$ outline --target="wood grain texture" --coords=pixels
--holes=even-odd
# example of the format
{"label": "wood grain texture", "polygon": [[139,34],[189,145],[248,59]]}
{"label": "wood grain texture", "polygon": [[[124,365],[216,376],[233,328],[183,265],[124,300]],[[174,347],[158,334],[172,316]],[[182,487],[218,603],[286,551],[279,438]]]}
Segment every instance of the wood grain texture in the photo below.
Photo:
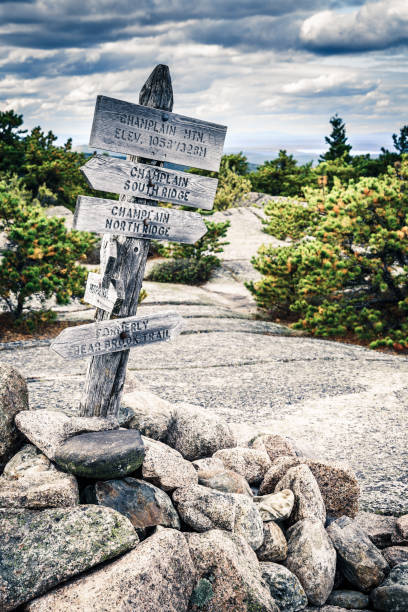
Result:
{"label": "wood grain texture", "polygon": [[111,313],[115,305],[118,298],[117,292],[113,284],[111,283],[106,287],[103,286],[103,276],[100,274],[89,272],[88,275],[86,288],[84,297],[84,301],[109,313]]}
{"label": "wood grain texture", "polygon": [[166,208],[147,206],[143,204],[122,202],[107,199],[84,196],[78,196],[73,225],[78,230],[93,232],[102,234],[106,232],[119,235],[148,239],[162,240],[189,244],[193,244],[207,232],[206,226],[200,214],[181,210]]}
{"label": "wood grain texture", "polygon": [[90,142],[90,146],[117,152],[132,154],[209,170],[217,171],[219,167],[227,128],[221,125],[147,107],[100,95],[97,97]]}
{"label": "wood grain texture", "polygon": [[[124,350],[119,352],[92,357],[89,364],[86,382],[81,401],[80,414],[84,416],[117,416],[120,409],[120,401],[126,374],[126,369],[130,350]],[[125,317],[135,315],[138,307],[138,299],[144,276],[146,262],[149,249],[149,241],[121,236],[105,235],[104,240],[116,243],[116,258],[114,268],[107,277],[107,283],[114,276],[118,291],[118,282],[122,283],[124,290],[123,300],[118,304],[114,314],[120,317]],[[171,111],[173,106],[173,94],[169,69],[164,65],[157,65],[142,88],[139,98],[139,103],[148,106],[155,106],[163,110]],[[95,317],[97,321],[108,319],[110,314],[101,309],[97,309]],[[154,205],[158,202],[136,199],[138,203]],[[162,165],[148,160],[138,160],[144,163],[152,163],[156,165]],[[131,156],[129,160],[136,163],[137,159]],[[101,266],[101,273],[105,275]]]}
{"label": "wood grain texture", "polygon": [[181,205],[206,210],[212,210],[218,182],[216,179],[140,163],[133,163],[129,161],[103,155],[96,155],[84,165],[80,169],[91,187],[98,190],[144,198],[150,198]]}
{"label": "wood grain texture", "polygon": [[141,317],[134,316],[108,321],[102,321],[64,329],[51,344],[51,348],[57,353],[66,359],[73,360],[91,356],[115,353],[135,347],[162,341],[167,341],[179,334],[182,328],[182,319],[177,313],[169,311]]}

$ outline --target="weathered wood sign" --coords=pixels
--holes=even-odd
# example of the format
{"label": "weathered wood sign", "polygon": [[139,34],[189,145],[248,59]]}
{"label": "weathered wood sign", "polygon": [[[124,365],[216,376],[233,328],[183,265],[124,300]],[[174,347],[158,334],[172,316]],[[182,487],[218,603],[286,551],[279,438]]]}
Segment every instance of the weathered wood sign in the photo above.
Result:
{"label": "weathered wood sign", "polygon": [[135,203],[83,196],[78,196],[73,225],[76,229],[104,234],[109,233],[137,238],[163,240],[191,244],[195,243],[198,239],[206,233],[207,229],[200,214],[176,209],[164,208]]}
{"label": "weathered wood sign", "polygon": [[99,190],[168,202],[185,206],[208,210],[212,209],[218,182],[217,179],[145,164],[123,160],[103,155],[96,155],[84,165],[80,169],[92,188]]}
{"label": "weathered wood sign", "polygon": [[218,170],[227,128],[224,126],[144,106],[130,103],[101,95],[97,99],[89,146],[145,157],[210,170]]}
{"label": "weathered wood sign", "polygon": [[118,298],[118,294],[113,284],[109,283],[107,287],[103,286],[103,276],[100,274],[89,272],[87,282],[84,298],[86,302],[109,313],[112,312]]}
{"label": "weathered wood sign", "polygon": [[51,348],[57,353],[63,357],[71,360],[121,351],[138,346],[168,340],[178,335],[182,327],[182,319],[176,312],[168,311],[143,317],[137,316],[98,322],[64,329],[51,344]]}

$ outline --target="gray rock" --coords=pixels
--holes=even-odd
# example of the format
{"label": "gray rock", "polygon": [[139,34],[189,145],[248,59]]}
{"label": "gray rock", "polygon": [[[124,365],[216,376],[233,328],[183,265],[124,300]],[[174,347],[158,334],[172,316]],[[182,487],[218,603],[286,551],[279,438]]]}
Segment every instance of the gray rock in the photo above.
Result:
{"label": "gray rock", "polygon": [[264,522],[287,519],[292,512],[295,500],[293,492],[289,489],[284,489],[276,493],[263,496],[254,496],[254,502],[259,511]]}
{"label": "gray rock", "polygon": [[264,561],[276,562],[285,560],[287,556],[287,541],[281,528],[275,523],[272,521],[264,524],[264,536],[263,543],[260,548],[257,549],[256,553],[259,560]]}
{"label": "gray rock", "polygon": [[130,428],[139,430],[142,434],[152,439],[164,441],[170,424],[174,407],[171,403],[148,391],[132,391],[134,392],[123,394],[121,401],[121,408],[125,410],[129,413],[126,426]]}
{"label": "gray rock", "polygon": [[255,554],[243,537],[216,529],[202,534],[192,533],[186,534],[190,551],[199,579],[193,594],[191,602],[191,612],[202,612],[231,611],[248,612],[252,611],[263,612],[278,612],[279,608],[275,604],[262,578],[258,561]]}
{"label": "gray rock", "polygon": [[118,423],[113,420],[96,417],[70,417],[61,412],[40,409],[40,410],[20,412],[15,419],[16,425],[25,436],[50,459],[54,460],[56,452],[64,442],[77,435],[88,432],[93,432],[116,429],[118,428]]}
{"label": "gray rock", "polygon": [[408,546],[392,546],[385,548],[381,551],[383,556],[391,568],[395,566],[408,561]]}
{"label": "gray rock", "polygon": [[277,434],[260,434],[250,444],[251,447],[259,450],[265,450],[268,454],[272,462],[279,456],[297,456],[298,454],[293,443],[288,437]]}
{"label": "gray rock", "polygon": [[331,593],[327,601],[328,604],[349,610],[363,610],[367,608],[369,604],[369,598],[367,595],[357,591],[347,590],[336,590]]}
{"label": "gray rock", "polygon": [[305,465],[299,465],[289,469],[283,478],[277,484],[275,490],[277,492],[288,489],[292,490],[295,499],[292,511],[289,518],[290,525],[307,518],[313,519],[317,517],[324,525],[326,520],[326,511],[324,502],[318,485],[310,469]]}
{"label": "gray rock", "polygon": [[275,491],[276,486],[289,469],[298,465],[305,464],[309,467],[318,484],[326,509],[327,513],[334,517],[339,517],[345,515],[353,517],[357,514],[359,497],[360,491],[358,482],[354,473],[347,465],[339,463],[329,463],[317,460],[300,457],[286,457],[282,456],[277,458],[265,476],[260,488],[260,494],[263,495]]}
{"label": "gray rock", "polygon": [[247,495],[250,497],[254,496],[248,483],[243,476],[231,470],[226,470],[222,464],[222,470],[211,476],[205,478],[205,472],[201,471],[197,472],[199,484],[223,492]]}
{"label": "gray rock", "polygon": [[[317,607],[309,606],[305,609],[306,611],[307,612],[361,612],[359,611],[354,609],[350,611],[347,611],[347,609],[342,607],[330,605],[325,605],[321,607]],[[364,612],[370,612],[370,610],[366,609],[368,610],[364,610]]]}
{"label": "gray rock", "polygon": [[270,467],[271,462],[266,451],[243,447],[232,448],[220,450],[215,453],[214,457],[221,460],[227,469],[230,469],[240,474],[251,484],[259,484]]}
{"label": "gray rock", "polygon": [[388,571],[389,567],[383,556],[356,522],[347,517],[343,517],[331,523],[327,529],[327,532],[338,554],[338,561],[340,569],[349,582],[363,592],[367,592],[380,584]]}
{"label": "gray rock", "polygon": [[286,568],[275,563],[265,563],[260,564],[263,579],[268,587],[271,595],[274,600],[279,607],[280,612],[298,612],[304,609],[307,605],[308,600],[304,590],[297,577]]}
{"label": "gray rock", "polygon": [[359,512],[355,518],[355,521],[368,536],[375,546],[381,549],[392,545],[393,541],[398,536],[397,525],[397,519],[393,516],[386,516],[368,512]]}
{"label": "gray rock", "polygon": [[296,575],[303,587],[310,603],[320,606],[324,604],[333,588],[336,566],[336,552],[320,520],[316,519],[304,519],[293,526],[287,531],[288,543],[288,555],[284,564],[290,571]]}
{"label": "gray rock", "polygon": [[65,442],[56,450],[54,461],[65,470],[82,477],[98,479],[110,479],[124,476],[133,472],[142,464],[144,456],[144,444],[138,430],[118,430],[93,432],[76,435]]}
{"label": "gray rock", "polygon": [[372,591],[370,595],[370,600],[375,610],[382,612],[406,612],[408,609],[408,561],[393,568],[388,576],[380,586]]}
{"label": "gray rock", "polygon": [[184,535],[174,530],[161,528],[156,533],[142,542],[134,549],[112,562],[81,576],[35,600],[26,607],[28,612],[85,612],[93,610],[100,612],[118,611],[125,612],[187,612],[188,604],[196,578],[195,570]]}
{"label": "gray rock", "polygon": [[176,407],[172,415],[172,420],[165,439],[166,444],[177,450],[182,454],[184,458],[191,461],[212,455],[218,450],[236,446],[236,439],[229,425],[217,415],[207,410],[188,404],[180,403]]}
{"label": "gray rock", "polygon": [[180,530],[180,522],[177,514],[169,497],[165,492],[151,484],[134,478],[129,477],[122,479],[96,482],[93,487],[96,500],[99,505],[108,506],[128,517],[135,528],[140,529],[160,525]]}
{"label": "gray rock", "polygon": [[263,541],[263,524],[260,516],[252,501],[248,496],[221,492],[199,485],[195,485],[177,489],[173,494],[173,500],[176,504],[178,513],[184,522],[196,531],[202,532],[217,528],[233,532],[242,535],[254,550],[260,547]]}
{"label": "gray rock", "polygon": [[399,534],[402,538],[408,540],[408,515],[403,515],[397,519],[396,527]]}
{"label": "gray rock", "polygon": [[143,479],[147,480],[166,491],[171,491],[177,488],[198,483],[198,477],[195,468],[189,461],[185,460],[179,452],[160,442],[142,436],[145,447],[145,455],[142,467],[142,473]]}
{"label": "gray rock", "polygon": [[6,465],[3,474],[0,478],[0,507],[7,508],[26,508],[39,509],[44,508],[73,506],[79,503],[79,495],[77,482],[74,476],[60,471],[35,447],[31,445],[25,445]]}
{"label": "gray rock", "polygon": [[0,471],[22,444],[23,437],[21,435],[14,422],[14,416],[21,411],[25,411],[29,410],[27,384],[21,374],[13,367],[4,363],[0,363]]}
{"label": "gray rock", "polygon": [[0,548],[2,552],[0,560],[0,609],[6,611],[11,610],[23,603],[43,593],[71,577],[92,567],[101,562],[114,557],[134,547],[138,539],[133,527],[127,518],[108,508],[92,506],[77,506],[69,508],[37,511],[29,510],[0,510]]}
{"label": "gray rock", "polygon": [[221,460],[214,457],[207,457],[205,458],[199,459],[192,462],[197,472],[198,476],[202,475],[204,477],[210,477],[226,469],[225,468],[224,464]]}

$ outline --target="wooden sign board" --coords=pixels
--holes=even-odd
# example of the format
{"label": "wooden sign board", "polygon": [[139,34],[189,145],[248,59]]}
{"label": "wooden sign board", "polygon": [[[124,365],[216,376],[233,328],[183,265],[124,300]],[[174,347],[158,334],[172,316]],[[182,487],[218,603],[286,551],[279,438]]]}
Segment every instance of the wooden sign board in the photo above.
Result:
{"label": "wooden sign board", "polygon": [[193,244],[206,233],[207,228],[200,214],[176,209],[166,208],[85,196],[78,196],[73,225],[75,229],[103,234],[108,233],[146,239],[153,239]]}
{"label": "wooden sign board", "polygon": [[140,105],[134,104],[104,96],[97,96],[95,111],[89,146],[140,156],[145,158],[171,162],[218,172],[227,128],[224,126]]}
{"label": "wooden sign board", "polygon": [[90,324],[64,329],[51,344],[51,348],[62,357],[71,360],[121,351],[134,347],[168,340],[178,335],[182,327],[182,319],[176,312],[168,311],[143,317],[135,316],[119,319],[101,321]]}
{"label": "wooden sign board", "polygon": [[145,164],[132,162],[102,155],[97,155],[80,168],[91,187],[98,190],[133,196],[141,198],[163,201],[185,206],[209,210],[213,209],[213,203],[218,183],[217,179]]}
{"label": "wooden sign board", "polygon": [[111,282],[108,287],[104,287],[102,283],[103,276],[89,271],[84,298],[86,302],[109,313],[111,313],[115,305],[118,298],[118,295],[116,289]]}

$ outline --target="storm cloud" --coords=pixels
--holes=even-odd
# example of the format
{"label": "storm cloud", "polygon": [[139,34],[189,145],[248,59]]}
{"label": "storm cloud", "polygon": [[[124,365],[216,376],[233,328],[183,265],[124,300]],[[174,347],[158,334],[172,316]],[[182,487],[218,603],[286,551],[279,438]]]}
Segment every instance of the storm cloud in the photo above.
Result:
{"label": "storm cloud", "polygon": [[383,139],[407,122],[405,115],[408,26],[408,6],[405,0],[203,0],[199,4],[186,0],[58,0],[0,1],[0,109],[12,108],[24,114],[28,127],[39,123],[64,138],[71,134],[78,145],[87,141],[95,96],[99,93],[136,101],[139,89],[155,64],[164,63],[170,66],[173,79],[176,111],[229,125],[227,141],[231,147],[244,148],[251,143],[274,148],[291,147],[294,142],[324,142],[329,117],[337,112],[345,118],[351,136],[367,143],[374,133],[379,146],[388,145]]}

